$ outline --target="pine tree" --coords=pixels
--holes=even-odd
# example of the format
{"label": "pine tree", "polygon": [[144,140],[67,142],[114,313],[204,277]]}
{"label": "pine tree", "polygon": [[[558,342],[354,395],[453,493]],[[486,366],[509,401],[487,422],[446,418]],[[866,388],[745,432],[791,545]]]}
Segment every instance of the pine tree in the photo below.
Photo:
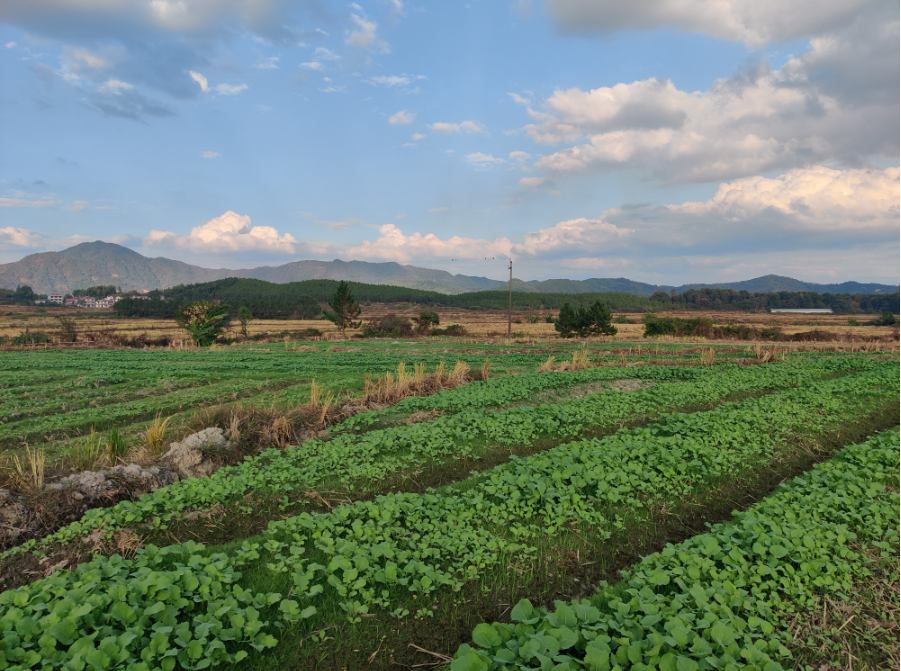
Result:
{"label": "pine tree", "polygon": [[326,310],[323,314],[325,318],[332,322],[341,330],[342,334],[346,334],[346,328],[357,328],[361,325],[362,321],[354,321],[361,313],[361,309],[352,292],[349,285],[346,281],[340,281],[333,296],[329,303],[331,311]]}
{"label": "pine tree", "polygon": [[594,335],[614,335],[619,331],[612,323],[612,315],[607,306],[599,301],[597,301],[588,309],[589,319],[589,332]]}

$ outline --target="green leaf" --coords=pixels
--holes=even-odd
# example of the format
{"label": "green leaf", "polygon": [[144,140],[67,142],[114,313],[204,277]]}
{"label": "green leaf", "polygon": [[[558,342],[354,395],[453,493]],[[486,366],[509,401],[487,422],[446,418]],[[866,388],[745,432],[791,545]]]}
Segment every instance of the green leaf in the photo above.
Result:
{"label": "green leaf", "polygon": [[472,636],[474,642],[479,646],[483,648],[492,649],[501,646],[503,642],[497,631],[490,624],[482,623],[475,627]]}
{"label": "green leaf", "polygon": [[469,650],[464,655],[453,660],[449,668],[452,671],[488,671],[490,663],[481,657],[473,650]]}

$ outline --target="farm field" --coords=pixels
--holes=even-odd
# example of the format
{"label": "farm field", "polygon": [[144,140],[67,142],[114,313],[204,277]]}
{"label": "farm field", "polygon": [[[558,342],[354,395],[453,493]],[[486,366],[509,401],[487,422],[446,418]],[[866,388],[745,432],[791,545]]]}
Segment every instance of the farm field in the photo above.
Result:
{"label": "farm field", "polygon": [[[0,668],[209,668],[225,665],[251,669],[548,668],[785,668],[833,664],[834,644],[870,669],[897,658],[897,609],[872,635],[854,627],[820,651],[812,622],[827,601],[841,605],[881,581],[897,581],[898,355],[895,343],[853,352],[814,344],[771,345],[635,341],[573,343],[536,336],[534,343],[490,343],[462,340],[294,341],[204,349],[0,351],[0,447],[6,487],[19,504],[44,513],[42,528],[4,542],[0,568]],[[208,426],[221,428],[240,447],[209,476],[183,479],[150,491],[125,490],[53,516],[69,490],[43,490],[34,475],[39,453],[43,481],[52,481],[84,467],[86,444],[122,441],[116,458],[151,466],[150,435],[167,444]],[[106,447],[92,454],[94,469],[111,467]]]}
{"label": "farm field", "polygon": [[[185,333],[179,330],[172,320],[118,318],[110,311],[89,312],[75,309],[47,309],[11,306],[0,318],[0,338],[13,338],[26,330],[51,333],[59,331],[58,315],[66,315],[75,319],[82,336],[72,347],[92,346],[86,339],[90,335],[102,342],[104,332],[112,332],[129,339],[145,334],[152,338],[165,338],[176,343],[185,340]],[[897,339],[897,327],[860,325],[849,325],[849,315],[803,315],[731,312],[667,311],[665,315],[689,319],[708,317],[718,324],[748,325],[759,329],[779,327],[788,335],[814,330],[828,331],[843,337]],[[487,310],[477,311],[448,308],[434,308],[440,317],[442,325],[461,324],[473,339],[505,338],[507,331],[507,315],[505,311]],[[269,340],[281,341],[284,333],[300,333],[307,329],[318,329],[326,340],[344,339],[342,335],[331,322],[320,320],[256,320],[248,326],[249,337],[270,334]],[[513,319],[521,322],[513,324],[514,339],[527,342],[560,340],[554,326],[543,320],[549,314],[556,314],[555,310],[540,311],[513,311]],[[410,317],[418,315],[420,308],[409,304],[363,306],[363,321],[393,313]],[[627,314],[620,315],[631,323],[618,323],[616,340],[628,342],[642,340],[641,314]],[[860,322],[870,321],[875,315],[857,315],[856,319]],[[531,323],[528,319],[537,317],[538,321]]]}

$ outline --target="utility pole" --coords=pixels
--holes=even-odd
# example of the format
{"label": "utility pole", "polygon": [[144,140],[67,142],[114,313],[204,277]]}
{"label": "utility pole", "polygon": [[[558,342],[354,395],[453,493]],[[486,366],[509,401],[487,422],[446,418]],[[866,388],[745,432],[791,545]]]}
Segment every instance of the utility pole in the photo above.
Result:
{"label": "utility pole", "polygon": [[512,324],[512,257],[509,261],[509,291],[508,314],[508,340],[511,338]]}

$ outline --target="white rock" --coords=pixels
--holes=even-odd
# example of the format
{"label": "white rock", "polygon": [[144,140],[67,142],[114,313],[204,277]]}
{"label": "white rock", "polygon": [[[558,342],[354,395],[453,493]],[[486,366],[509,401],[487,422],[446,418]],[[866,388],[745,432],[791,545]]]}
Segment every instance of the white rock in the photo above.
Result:
{"label": "white rock", "polygon": [[187,437],[183,441],[171,443],[169,451],[161,458],[159,463],[174,471],[181,478],[207,477],[220,468],[220,464],[209,457],[210,453],[227,451],[233,448],[234,444],[226,438],[224,431],[218,427],[210,427]]}

